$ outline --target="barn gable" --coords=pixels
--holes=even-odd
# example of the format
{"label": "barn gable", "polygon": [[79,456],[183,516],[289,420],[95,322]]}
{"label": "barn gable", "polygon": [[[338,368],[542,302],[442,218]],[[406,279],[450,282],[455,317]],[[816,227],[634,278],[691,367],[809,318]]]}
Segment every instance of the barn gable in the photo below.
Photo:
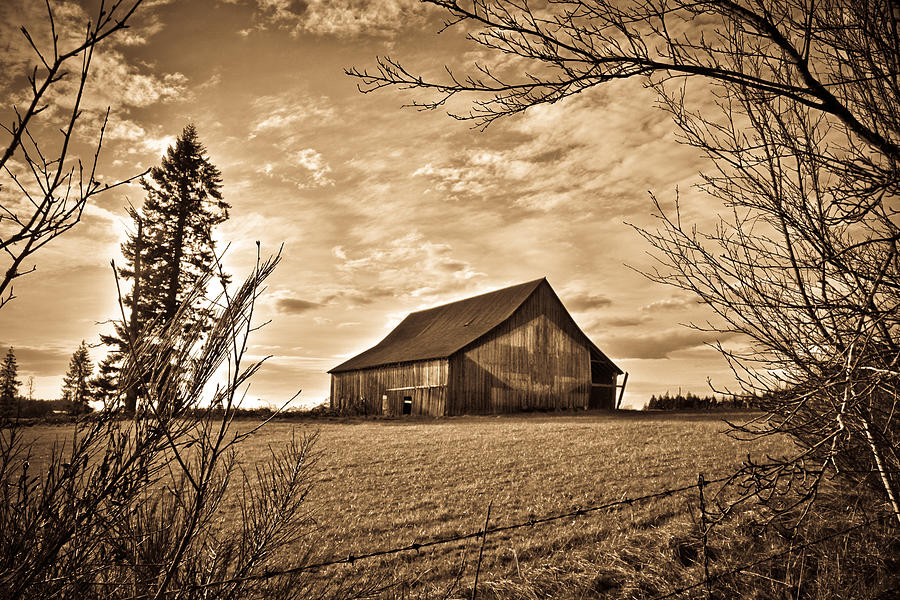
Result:
{"label": "barn gable", "polygon": [[544,279],[540,279],[433,308],[412,313],[405,318],[386,338],[370,349],[331,369],[329,373],[348,371],[390,364],[447,357],[490,331],[506,320],[534,291]]}
{"label": "barn gable", "polygon": [[[543,280],[510,317],[487,334],[450,358],[448,393],[455,401],[448,406],[448,414],[495,413],[538,409],[543,410],[569,408],[611,408],[616,376],[622,371],[600,351],[579,328],[547,281]],[[591,394],[594,384],[607,391],[602,400],[591,406]]]}
{"label": "barn gable", "polygon": [[378,344],[332,369],[332,408],[360,410],[372,414],[422,414],[441,415],[508,412],[532,409],[612,407],[617,376],[623,372],[598,349],[578,327],[546,280],[540,279],[411,314]]}

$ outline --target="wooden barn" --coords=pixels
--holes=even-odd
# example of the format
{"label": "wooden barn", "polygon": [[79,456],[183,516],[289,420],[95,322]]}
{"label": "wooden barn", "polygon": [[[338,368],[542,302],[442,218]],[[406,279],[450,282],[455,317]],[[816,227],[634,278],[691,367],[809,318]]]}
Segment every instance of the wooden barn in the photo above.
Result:
{"label": "wooden barn", "polygon": [[617,377],[623,373],[579,328],[545,278],[409,314],[382,342],[330,370],[332,409],[361,411],[369,414],[438,416],[513,412],[537,409],[616,408]]}

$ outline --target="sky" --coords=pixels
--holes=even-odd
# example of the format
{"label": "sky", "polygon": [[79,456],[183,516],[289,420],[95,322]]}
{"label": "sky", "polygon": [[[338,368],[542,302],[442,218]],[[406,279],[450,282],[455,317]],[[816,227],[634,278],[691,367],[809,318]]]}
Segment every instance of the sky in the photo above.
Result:
{"label": "sky", "polygon": [[[651,282],[637,272],[654,264],[650,249],[633,227],[655,228],[650,191],[670,208],[678,189],[684,218],[708,225],[719,205],[694,188],[707,164],[693,149],[678,144],[670,117],[654,106],[655,96],[635,79],[612,83],[495,123],[482,132],[439,111],[423,112],[401,107],[420,94],[391,90],[362,95],[345,68],[373,68],[377,56],[391,55],[418,72],[440,76],[445,64],[468,65],[488,58],[453,28],[438,35],[444,15],[413,0],[154,0],[141,6],[127,31],[111,39],[95,56],[75,151],[88,163],[107,106],[111,112],[98,167],[102,182],[126,178],[155,165],[186,124],[194,123],[212,161],[223,173],[223,196],[231,205],[230,217],[215,233],[228,271],[239,281],[253,268],[258,240],[265,255],[283,247],[283,258],[256,310],[260,322],[271,321],[251,337],[251,356],[269,358],[247,392],[248,403],[279,406],[302,390],[293,405],[315,406],[328,398],[327,370],[380,341],[407,313],[545,276],[585,333],[629,375],[624,404],[641,408],[652,394],[682,391],[703,394],[734,384],[726,363],[710,345],[716,337],[683,326],[709,318],[708,309],[684,292]],[[82,340],[95,346],[118,312],[111,260],[123,263],[119,246],[131,228],[124,206],[143,202],[141,187],[129,184],[96,196],[79,224],[34,255],[35,272],[16,280],[14,299],[0,310],[0,348],[15,347],[21,381],[33,380],[35,398],[58,398],[70,356]],[[0,114],[10,124],[10,108],[24,99],[23,77],[35,59],[17,26],[27,24],[40,47],[47,47],[45,7],[30,0],[12,0],[1,3]],[[63,41],[73,36],[97,3],[52,2]],[[61,94],[36,127],[51,148],[66,99]],[[0,199],[11,205],[20,200],[5,174]],[[105,353],[100,346],[90,349],[96,363]]]}

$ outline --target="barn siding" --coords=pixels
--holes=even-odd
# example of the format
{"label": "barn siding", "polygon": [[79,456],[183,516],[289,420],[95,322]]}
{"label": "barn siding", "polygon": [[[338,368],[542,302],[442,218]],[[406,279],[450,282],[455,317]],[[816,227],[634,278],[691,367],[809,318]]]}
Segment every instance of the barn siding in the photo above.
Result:
{"label": "barn siding", "polygon": [[[440,416],[445,414],[446,385],[448,377],[448,359],[436,359],[343,372],[332,373],[331,386],[331,403],[333,409],[360,411],[366,414],[400,414],[403,396],[410,395],[413,399],[413,414]],[[388,396],[387,402],[382,398]]]}
{"label": "barn siding", "polygon": [[450,358],[450,378],[448,382],[447,414],[496,413],[538,409],[588,408],[591,392],[590,346],[584,336],[548,285],[544,282],[515,312],[513,316],[485,337]]}

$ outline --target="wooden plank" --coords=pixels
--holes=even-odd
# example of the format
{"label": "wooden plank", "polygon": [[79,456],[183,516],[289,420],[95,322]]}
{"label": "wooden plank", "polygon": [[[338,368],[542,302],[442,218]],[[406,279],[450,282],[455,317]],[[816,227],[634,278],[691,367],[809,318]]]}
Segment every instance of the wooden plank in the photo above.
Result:
{"label": "wooden plank", "polygon": [[[446,385],[448,370],[446,358],[373,368],[332,374],[332,406],[346,410],[355,409],[368,414],[382,414],[384,404],[382,397],[388,389],[400,388],[419,385],[432,386]],[[394,401],[391,397],[389,404],[393,408]]]}
{"label": "wooden plank", "polygon": [[624,393],[628,378],[628,372],[625,372],[621,388],[616,405],[617,410],[620,408]]}

